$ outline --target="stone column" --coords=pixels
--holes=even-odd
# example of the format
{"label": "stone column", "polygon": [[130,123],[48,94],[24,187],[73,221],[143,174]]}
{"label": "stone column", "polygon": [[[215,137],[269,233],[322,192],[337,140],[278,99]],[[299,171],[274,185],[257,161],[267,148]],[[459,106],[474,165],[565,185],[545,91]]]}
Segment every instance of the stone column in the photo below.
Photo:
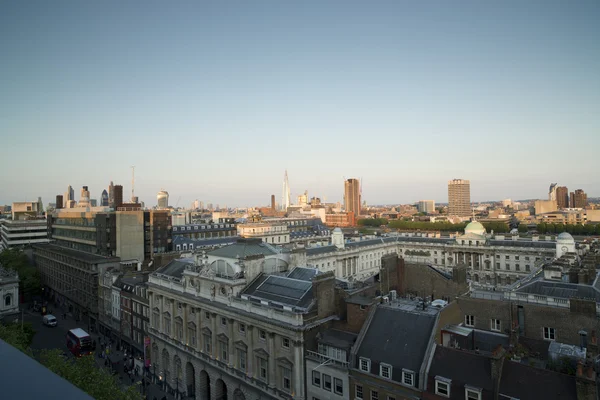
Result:
{"label": "stone column", "polygon": [[171,307],[171,332],[170,336],[171,338],[175,338],[176,337],[175,330],[176,304],[176,303],[175,299],[171,299],[172,304]]}
{"label": "stone column", "polygon": [[302,377],[302,373],[305,369],[302,342],[300,341],[293,341],[294,349],[294,354],[293,377],[293,390],[295,395],[294,398],[297,399],[304,399],[304,381],[305,381]]}
{"label": "stone column", "polygon": [[228,319],[228,365],[232,367],[235,363],[234,362],[235,358],[234,351],[234,319]]}
{"label": "stone column", "polygon": [[277,382],[276,375],[276,364],[275,343],[276,334],[272,332],[269,332],[268,335],[269,361],[268,359],[268,385],[271,387],[275,387]]}
{"label": "stone column", "polygon": [[247,339],[247,343],[248,347],[247,348],[246,363],[247,377],[253,377],[254,367],[253,369],[254,357],[253,353],[254,351],[254,326],[247,326],[246,331]]}
{"label": "stone column", "polygon": [[211,332],[211,350],[212,358],[216,358],[216,355],[218,351],[217,346],[217,314],[215,313],[211,313],[211,321],[212,325]]}
{"label": "stone column", "polygon": [[354,256],[354,263],[353,270],[353,274],[356,275],[358,270],[358,266],[359,260],[357,255],[355,258]]}
{"label": "stone column", "polygon": [[201,318],[202,314],[202,309],[198,308],[197,310],[196,308],[196,350],[200,352],[203,347],[202,346],[202,337],[203,339],[202,330]]}
{"label": "stone column", "polygon": [[182,304],[182,315],[183,313],[182,324],[183,342],[186,346],[189,345],[188,331],[187,327],[188,321],[188,313],[190,310],[190,306],[186,304]]}

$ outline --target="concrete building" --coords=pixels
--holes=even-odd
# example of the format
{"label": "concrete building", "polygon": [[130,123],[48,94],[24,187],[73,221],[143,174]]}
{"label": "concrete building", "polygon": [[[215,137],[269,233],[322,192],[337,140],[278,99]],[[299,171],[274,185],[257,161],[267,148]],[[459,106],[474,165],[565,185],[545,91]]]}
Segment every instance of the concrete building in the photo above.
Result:
{"label": "concrete building", "polygon": [[536,215],[538,214],[542,214],[557,211],[558,209],[558,205],[556,200],[536,200],[534,203],[534,207]]}
{"label": "concrete building", "polygon": [[351,212],[358,218],[361,212],[361,196],[360,181],[357,179],[347,179],[344,183],[344,209],[347,213]]}
{"label": "concrete building", "polygon": [[238,236],[244,238],[260,238],[263,242],[277,245],[282,245],[290,243],[290,234],[286,223],[278,222],[259,222],[255,223],[251,222],[250,223],[238,224],[237,227]]}
{"label": "concrete building", "polygon": [[448,215],[453,216],[466,217],[471,215],[470,188],[470,180],[454,179],[448,182]]}
{"label": "concrete building", "polygon": [[164,209],[168,208],[168,203],[169,195],[167,191],[163,190],[162,190],[158,192],[157,197],[157,204],[159,209]]}
{"label": "concrete building", "polygon": [[43,210],[40,201],[36,201],[34,202],[13,202],[11,210],[12,216],[13,221],[30,219],[33,218],[37,218],[43,215]]}
{"label": "concrete building", "polygon": [[70,184],[67,188],[67,191],[66,191],[64,196],[65,202],[74,201],[75,201],[74,194],[74,190]]}
{"label": "concrete building", "polygon": [[173,244],[173,250],[178,251],[185,251],[199,249],[206,247],[211,247],[217,245],[235,243],[240,236],[238,236],[237,225],[234,221],[229,222],[217,223],[212,223],[189,224],[173,226],[172,230]]}
{"label": "concrete building", "polygon": [[302,207],[307,206],[309,202],[309,198],[308,191],[305,190],[305,192],[297,197],[297,205]]}
{"label": "concrete building", "polygon": [[80,199],[78,203],[78,207],[83,207],[83,208],[87,207],[91,207],[91,204],[90,193],[88,189],[88,186],[83,186],[81,190]]}
{"label": "concrete building", "polygon": [[320,274],[315,269],[299,268],[289,271],[286,265],[273,263],[279,256],[271,247],[258,240],[247,240],[208,253],[200,262],[177,260],[152,274],[148,282],[151,316],[152,361],[151,372],[170,389],[192,398],[209,399],[233,398],[237,400],[250,399],[306,399],[306,381],[305,342],[316,333],[318,327],[335,319],[334,278],[332,274]]}
{"label": "concrete building", "polygon": [[0,219],[0,252],[4,249],[15,247],[28,246],[38,243],[46,243],[50,240],[48,239],[47,222],[43,217],[35,217],[30,219],[13,220],[5,219]]}
{"label": "concrete building", "polygon": [[568,208],[569,206],[569,195],[568,188],[564,186],[561,186],[556,188],[556,196],[557,206],[559,209]]}
{"label": "concrete building", "polygon": [[0,322],[3,320],[19,314],[19,277],[17,272],[3,267],[0,264]]}
{"label": "concrete building", "polygon": [[582,189],[578,189],[574,191],[576,192],[571,192],[570,197],[570,207],[573,208],[584,208],[586,207],[588,203],[587,199],[587,195]]}
{"label": "concrete building", "polygon": [[550,201],[557,201],[557,183],[551,183],[550,188],[549,186],[548,199]]}
{"label": "concrete building", "polygon": [[64,206],[63,199],[63,195],[58,195],[56,196],[55,205],[55,209],[62,209]]}
{"label": "concrete building", "polygon": [[121,185],[115,185],[114,188],[114,204],[113,208],[116,209],[124,204],[123,203],[123,186]]}
{"label": "concrete building", "polygon": [[418,203],[418,211],[422,213],[433,213],[435,210],[435,204],[434,200],[420,200]]}
{"label": "concrete building", "polygon": [[586,210],[578,209],[564,209],[560,211],[547,212],[540,214],[536,214],[536,221],[539,223],[568,224],[586,224],[587,220],[587,215]]}
{"label": "concrete building", "polygon": [[341,212],[339,213],[331,213],[325,214],[325,225],[329,227],[349,227],[356,226],[356,215],[352,212]]}

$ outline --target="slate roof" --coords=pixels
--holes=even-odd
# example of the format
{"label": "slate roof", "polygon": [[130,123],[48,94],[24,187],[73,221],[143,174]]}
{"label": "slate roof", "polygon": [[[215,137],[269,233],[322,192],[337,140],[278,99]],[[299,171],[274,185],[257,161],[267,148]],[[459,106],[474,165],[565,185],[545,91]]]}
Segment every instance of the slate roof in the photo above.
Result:
{"label": "slate roof", "polygon": [[357,339],[358,335],[354,333],[343,331],[335,329],[330,329],[321,333],[318,342],[342,349],[350,349],[353,345]]}
{"label": "slate roof", "polygon": [[590,285],[548,281],[550,280],[539,279],[522,286],[515,291],[518,293],[526,293],[559,298],[572,298],[595,299],[596,302],[600,302],[600,291],[595,287]]}
{"label": "slate roof", "polygon": [[272,246],[268,246],[259,239],[238,239],[236,243],[208,252],[207,254],[212,256],[228,258],[238,258],[245,259],[246,257],[260,255],[268,256],[278,254],[276,250]]}
{"label": "slate roof", "polygon": [[280,276],[263,274],[258,277],[248,286],[242,291],[241,296],[245,295],[257,300],[262,300],[276,303],[283,306],[296,307],[307,309],[313,301],[312,282]]}
{"label": "slate roof", "polygon": [[52,244],[34,244],[32,247],[35,249],[40,249],[49,251],[53,252],[82,261],[94,264],[97,264],[111,262],[118,262],[120,258],[114,257],[106,257],[89,253],[76,250]]}
{"label": "slate roof", "polygon": [[366,331],[357,351],[357,368],[358,366],[358,357],[364,357],[371,360],[371,373],[379,376],[379,364],[383,362],[393,366],[393,380],[400,382],[403,368],[414,371],[418,380],[419,374],[436,320],[436,314],[429,314],[412,311],[407,311],[390,307],[378,307],[369,325],[365,327]]}
{"label": "slate roof", "polygon": [[161,274],[177,278],[181,278],[185,269],[186,265],[194,264],[193,260],[185,258],[180,258],[182,259],[177,259],[173,260],[163,267],[162,267],[155,271],[155,274]]}
{"label": "slate roof", "polygon": [[[9,399],[20,399],[24,400],[37,399],[59,400],[66,399],[93,400],[93,398],[63,378],[54,373],[35,360],[0,339],[0,375],[2,378],[2,386],[1,388],[2,398]],[[31,385],[32,380],[36,383]]]}
{"label": "slate roof", "polygon": [[337,251],[337,247],[333,245],[329,245],[327,246],[323,246],[308,248],[306,250],[307,256],[322,254],[333,252]]}
{"label": "slate roof", "polygon": [[[433,356],[429,370],[429,377],[433,377],[440,376],[452,380],[452,389],[467,385],[477,387],[489,391],[493,391],[494,387],[491,375],[491,361],[489,357],[482,355],[456,349],[445,347],[437,345]],[[462,390],[451,390],[451,399],[465,399],[464,389]],[[433,387],[428,389],[432,391]]]}
{"label": "slate roof", "polygon": [[310,281],[316,276],[320,273],[318,269],[314,268],[296,267],[287,275],[288,278],[297,279],[311,282]]}
{"label": "slate roof", "polygon": [[520,399],[550,399],[573,400],[577,400],[576,385],[576,377],[548,370],[536,368],[508,360],[505,360],[502,372],[502,378],[500,384],[500,394]]}
{"label": "slate roof", "polygon": [[546,248],[553,249],[557,246],[555,242],[537,241],[525,241],[515,240],[517,241],[509,240],[490,240],[489,243],[493,246],[518,247]]}
{"label": "slate roof", "polygon": [[173,245],[181,244],[193,244],[195,249],[196,248],[207,246],[229,245],[235,243],[241,238],[238,236],[233,236],[217,238],[207,239],[196,239],[190,238],[183,236],[179,235],[173,237]]}

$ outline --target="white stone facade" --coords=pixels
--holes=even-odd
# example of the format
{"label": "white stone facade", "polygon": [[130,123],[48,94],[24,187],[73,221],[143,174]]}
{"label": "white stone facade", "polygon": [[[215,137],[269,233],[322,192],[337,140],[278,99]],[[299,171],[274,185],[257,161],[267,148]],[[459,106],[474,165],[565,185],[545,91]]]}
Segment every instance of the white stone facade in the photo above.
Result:
{"label": "white stone facade", "polygon": [[0,266],[0,319],[8,315],[18,314],[19,310],[19,278],[17,273],[11,270],[5,269]]}

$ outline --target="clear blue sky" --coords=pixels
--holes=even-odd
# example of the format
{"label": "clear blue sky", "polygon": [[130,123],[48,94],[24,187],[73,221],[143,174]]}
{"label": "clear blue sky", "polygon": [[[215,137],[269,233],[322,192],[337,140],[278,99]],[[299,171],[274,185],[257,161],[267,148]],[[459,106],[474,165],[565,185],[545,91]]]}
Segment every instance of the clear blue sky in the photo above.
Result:
{"label": "clear blue sky", "polygon": [[592,196],[600,195],[598,164],[600,133],[600,1],[291,1],[241,1],[206,2],[122,1],[5,1],[0,3],[0,204],[43,197],[45,204],[71,184],[78,194],[80,186],[89,185],[93,199],[113,180],[130,192],[130,165],[136,165],[136,193],[149,205],[156,204],[156,192],[163,187],[170,192],[172,203],[188,206],[193,199],[229,205],[268,205],[271,193],[280,198],[284,169],[288,170],[293,197],[305,190],[333,202],[342,199],[344,177],[363,178],[363,197],[370,203],[404,203],[426,198],[447,202],[447,179],[471,179],[472,200],[545,197],[550,182],[586,190]]}

